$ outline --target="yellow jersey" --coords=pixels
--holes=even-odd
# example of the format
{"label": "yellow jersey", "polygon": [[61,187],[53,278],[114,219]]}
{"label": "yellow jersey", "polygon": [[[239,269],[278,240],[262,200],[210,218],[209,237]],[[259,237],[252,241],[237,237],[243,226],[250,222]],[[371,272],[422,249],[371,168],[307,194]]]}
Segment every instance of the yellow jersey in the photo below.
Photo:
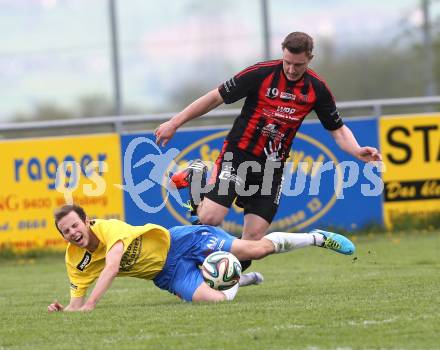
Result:
{"label": "yellow jersey", "polygon": [[120,220],[112,219],[108,220],[96,219],[91,222],[90,228],[99,240],[98,248],[94,252],[90,252],[73,244],[69,243],[66,250],[65,260],[70,283],[71,297],[81,297],[85,295],[89,286],[98,278],[105,265],[105,256],[112,246],[118,241],[122,241],[124,246],[124,253],[120,265],[118,276],[130,276],[149,280],[154,278],[162,269],[166,260],[170,245],[170,234],[168,230],[161,226],[152,224],[147,224],[143,226],[133,226]]}

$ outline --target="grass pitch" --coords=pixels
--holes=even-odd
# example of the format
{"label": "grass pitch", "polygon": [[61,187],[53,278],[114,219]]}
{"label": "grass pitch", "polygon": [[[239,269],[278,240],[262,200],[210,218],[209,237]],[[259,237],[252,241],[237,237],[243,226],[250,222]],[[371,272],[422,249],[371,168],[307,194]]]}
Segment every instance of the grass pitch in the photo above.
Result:
{"label": "grass pitch", "polygon": [[62,257],[41,258],[34,261],[0,261],[0,349],[250,349],[440,349],[440,232],[363,236],[356,239],[357,253],[349,257],[316,248],[303,249],[296,252],[272,256],[254,263],[251,269],[261,271],[266,281],[260,286],[242,288],[233,303],[205,304],[193,305],[181,302],[176,297],[158,289],[150,282],[128,278],[118,278],[93,313],[46,313],[46,307],[55,298],[66,305],[68,298],[68,284]]}

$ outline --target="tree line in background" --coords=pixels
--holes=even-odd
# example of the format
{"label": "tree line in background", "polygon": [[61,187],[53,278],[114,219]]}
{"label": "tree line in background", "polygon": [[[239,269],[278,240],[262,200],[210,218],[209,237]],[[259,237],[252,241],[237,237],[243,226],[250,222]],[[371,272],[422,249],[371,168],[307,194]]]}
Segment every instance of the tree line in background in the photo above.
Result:
{"label": "tree line in background", "polygon": [[[367,99],[426,96],[426,61],[423,46],[419,43],[414,43],[403,47],[395,43],[351,49],[336,55],[331,45],[323,44],[312,66],[328,83],[338,101],[362,100]],[[10,121],[48,120],[104,116],[114,115],[113,101],[108,97],[100,95],[81,96],[72,108],[63,107],[53,102],[48,102],[37,105],[31,113],[17,113],[11,116]],[[193,80],[185,83],[186,89],[178,89],[169,92],[169,100],[174,102],[167,105],[168,110],[155,110],[144,107],[125,104],[123,110],[124,114],[140,114],[177,111],[215,86],[218,82],[209,83],[209,79]],[[436,34],[433,39],[434,65],[433,78],[437,86],[437,95],[440,87],[440,35]],[[237,73],[231,70],[230,75]],[[230,76],[224,76],[225,81]]]}

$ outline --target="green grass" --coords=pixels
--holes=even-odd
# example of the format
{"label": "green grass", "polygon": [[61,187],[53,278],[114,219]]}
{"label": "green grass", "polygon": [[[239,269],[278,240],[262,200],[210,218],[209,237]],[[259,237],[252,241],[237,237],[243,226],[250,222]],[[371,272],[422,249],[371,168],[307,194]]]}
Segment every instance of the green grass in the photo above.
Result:
{"label": "green grass", "polygon": [[181,302],[175,297],[154,287],[152,283],[130,278],[118,278],[93,313],[46,313],[46,307],[55,297],[65,304],[68,299],[68,284],[61,256],[26,260],[13,259],[0,261],[0,349],[245,349],[440,349],[440,231],[391,235],[365,235],[356,240],[358,250],[355,257],[342,256],[319,248],[309,248],[290,253],[272,256],[253,264],[252,269],[260,271],[266,276],[263,285],[241,289],[233,303],[191,305]]}

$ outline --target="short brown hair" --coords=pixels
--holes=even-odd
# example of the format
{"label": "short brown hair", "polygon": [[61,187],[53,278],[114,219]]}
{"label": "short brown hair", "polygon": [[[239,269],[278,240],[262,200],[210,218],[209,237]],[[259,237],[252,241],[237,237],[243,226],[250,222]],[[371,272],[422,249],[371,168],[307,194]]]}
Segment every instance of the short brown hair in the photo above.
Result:
{"label": "short brown hair", "polygon": [[58,227],[58,222],[72,211],[77,213],[80,219],[84,222],[86,222],[87,215],[82,207],[75,205],[64,205],[56,210],[54,214],[55,224],[56,227],[58,231],[62,234],[62,233]]}
{"label": "short brown hair", "polygon": [[282,50],[286,49],[292,53],[297,54],[305,52],[308,56],[312,56],[313,46],[313,41],[312,37],[307,34],[303,32],[293,32],[288,34],[282,43]]}

